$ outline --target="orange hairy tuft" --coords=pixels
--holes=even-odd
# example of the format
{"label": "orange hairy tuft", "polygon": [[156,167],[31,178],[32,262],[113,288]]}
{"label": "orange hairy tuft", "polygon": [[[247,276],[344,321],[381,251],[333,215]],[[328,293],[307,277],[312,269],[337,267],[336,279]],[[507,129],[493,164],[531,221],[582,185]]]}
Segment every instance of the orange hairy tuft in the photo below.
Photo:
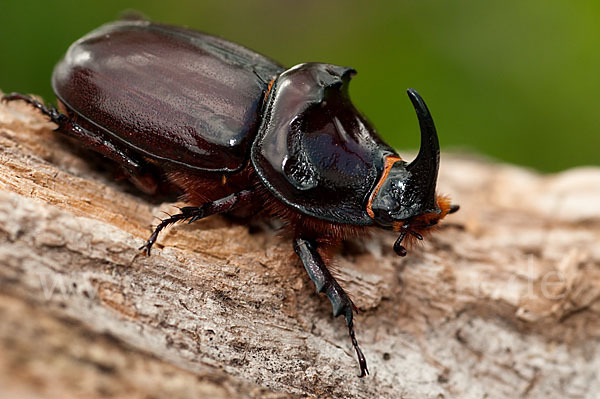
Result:
{"label": "orange hairy tuft", "polygon": [[[431,212],[422,214],[413,218],[410,222],[410,226],[408,234],[406,234],[404,241],[407,247],[413,246],[418,240],[411,232],[416,233],[424,238],[428,236],[433,232],[439,228],[438,222],[446,216],[451,211],[451,201],[449,196],[445,195],[438,195],[436,198],[437,204],[441,212],[437,213]],[[394,231],[400,231],[403,225],[402,221],[394,224]]]}

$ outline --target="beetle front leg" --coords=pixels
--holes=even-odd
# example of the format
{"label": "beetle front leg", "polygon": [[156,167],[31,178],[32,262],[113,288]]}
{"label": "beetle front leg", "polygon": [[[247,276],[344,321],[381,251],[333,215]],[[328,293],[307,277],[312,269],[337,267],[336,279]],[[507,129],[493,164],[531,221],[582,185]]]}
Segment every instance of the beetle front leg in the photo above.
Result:
{"label": "beetle front leg", "polygon": [[359,346],[355,336],[353,320],[353,313],[356,309],[355,305],[330,272],[316,249],[317,245],[312,241],[297,237],[294,241],[294,249],[301,260],[309,276],[314,283],[318,292],[326,294],[332,304],[334,317],[344,314],[353,346],[356,351],[360,368],[360,378],[368,374],[367,362]]}
{"label": "beetle front leg", "polygon": [[149,257],[153,245],[156,241],[160,232],[166,227],[172,224],[182,221],[187,220],[191,223],[198,220],[215,214],[228,212],[240,206],[248,204],[251,200],[253,196],[253,192],[249,190],[244,190],[215,201],[206,203],[198,207],[186,207],[180,208],[180,213],[163,220],[158,224],[149,238],[146,242],[139,250],[144,250]]}

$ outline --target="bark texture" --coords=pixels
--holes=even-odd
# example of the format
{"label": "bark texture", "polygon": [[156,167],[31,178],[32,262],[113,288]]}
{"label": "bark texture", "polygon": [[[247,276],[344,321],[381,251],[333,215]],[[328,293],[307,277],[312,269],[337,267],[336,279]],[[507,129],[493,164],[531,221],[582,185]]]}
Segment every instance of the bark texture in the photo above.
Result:
{"label": "bark texture", "polygon": [[401,259],[391,251],[395,235],[376,231],[371,237],[348,243],[333,263],[361,312],[356,318],[358,339],[370,365],[371,376],[359,380],[357,364],[342,318],[334,319],[327,299],[318,295],[292,251],[291,242],[267,227],[255,229],[217,216],[166,230],[149,258],[138,252],[161,211],[174,212],[173,204],[156,204],[101,169],[88,153],[77,149],[51,131],[54,126],[22,104],[0,105],[0,397],[73,397],[194,398],[201,397],[494,398],[597,398],[600,390],[600,168],[580,168],[548,177],[520,168],[462,156],[444,157],[440,171],[439,190],[461,205],[460,212],[447,218],[445,227]]}

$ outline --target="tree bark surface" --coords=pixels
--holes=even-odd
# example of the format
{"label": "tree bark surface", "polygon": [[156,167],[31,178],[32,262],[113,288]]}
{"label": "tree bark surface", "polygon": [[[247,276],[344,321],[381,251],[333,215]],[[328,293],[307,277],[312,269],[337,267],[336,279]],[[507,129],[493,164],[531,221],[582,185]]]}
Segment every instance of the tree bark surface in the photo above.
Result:
{"label": "tree bark surface", "polygon": [[553,175],[541,175],[525,169],[460,155],[443,157],[438,191],[449,194],[462,210],[446,218],[444,226],[401,259],[391,250],[396,235],[380,231],[346,244],[332,264],[358,307],[357,335],[372,374],[359,380],[356,359],[342,318],[334,319],[327,298],[319,296],[293,253],[290,239],[277,234],[268,224],[258,229],[217,216],[164,231],[150,258],[138,251],[162,212],[177,212],[172,203],[157,204],[125,182],[119,182],[90,155],[52,131],[55,126],[23,104],[0,104],[0,397],[92,398],[113,397],[152,398],[320,397],[357,398],[599,398],[600,387],[600,168],[580,168]]}

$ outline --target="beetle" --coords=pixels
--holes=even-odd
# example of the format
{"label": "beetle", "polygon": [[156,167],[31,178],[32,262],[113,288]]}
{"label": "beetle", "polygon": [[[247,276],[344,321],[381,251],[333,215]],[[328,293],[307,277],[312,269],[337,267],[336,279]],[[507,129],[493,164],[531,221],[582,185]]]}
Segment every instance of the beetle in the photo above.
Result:
{"label": "beetle", "polygon": [[325,293],[332,305],[334,316],[344,315],[352,345],[356,352],[362,377],[368,374],[367,363],[355,337],[353,313],[358,309],[328,269],[320,252],[326,243],[337,243],[375,226],[400,233],[393,247],[398,256],[408,253],[402,243],[407,238],[422,239],[448,214],[459,209],[446,197],[435,194],[440,152],[436,129],[426,104],[415,90],[409,88],[408,95],[416,111],[421,131],[421,146],[416,158],[409,164],[380,138],[371,125],[353,105],[348,94],[349,81],[357,72],[351,68],[322,63],[303,63],[287,69],[270,59],[234,43],[193,30],[141,20],[124,20],[103,25],[72,44],[53,72],[52,85],[58,101],[58,109],[16,92],[3,97],[4,101],[22,100],[39,110],[58,126],[57,131],[75,138],[83,145],[114,161],[124,169],[134,184],[147,193],[154,193],[165,183],[181,188],[185,202],[191,204],[158,224],[141,249],[149,254],[162,229],[181,220],[191,222],[218,213],[239,217],[263,213],[283,220],[293,239],[293,247],[319,293]]}

